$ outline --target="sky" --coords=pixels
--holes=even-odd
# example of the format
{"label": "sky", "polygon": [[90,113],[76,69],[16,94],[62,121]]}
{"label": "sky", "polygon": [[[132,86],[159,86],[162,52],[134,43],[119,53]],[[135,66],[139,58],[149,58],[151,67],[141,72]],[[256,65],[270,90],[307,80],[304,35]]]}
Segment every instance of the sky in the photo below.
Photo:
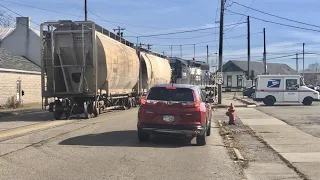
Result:
{"label": "sky", "polygon": [[[152,50],[157,52],[179,57],[192,60],[195,51],[195,60],[206,61],[206,48],[208,44],[209,54],[209,61],[212,66],[216,65],[218,48],[220,12],[220,0],[98,0],[88,0],[88,19],[93,21],[105,28],[111,30],[118,27],[125,28],[124,33],[125,38],[134,43],[138,42],[136,36],[160,34],[207,28],[211,28],[205,30],[179,34],[149,37],[140,37],[139,42],[152,45]],[[266,28],[267,62],[285,63],[295,69],[296,67],[295,54],[302,52],[302,44],[305,43],[305,52],[312,53],[320,53],[320,24],[317,20],[320,14],[317,7],[320,7],[320,0],[237,0],[235,4],[230,0],[226,0],[226,9],[224,17],[224,34],[223,61],[234,60],[247,60],[247,17],[236,13],[250,15],[251,47],[251,61],[262,61],[263,53],[263,28]],[[38,24],[48,21],[57,20],[84,20],[84,0],[56,0],[52,1],[44,0],[0,0],[1,9],[6,11],[10,16],[14,17],[18,15],[29,16],[33,22],[32,27],[39,29]],[[281,19],[248,9],[239,5],[245,5],[264,12],[309,24],[314,26],[305,25]],[[305,57],[305,68],[312,63],[319,62],[320,55],[308,53]],[[306,30],[261,21],[253,18],[259,18],[264,20],[310,29]],[[299,63],[299,70],[302,69],[302,58]],[[11,12],[3,7],[10,8]]]}

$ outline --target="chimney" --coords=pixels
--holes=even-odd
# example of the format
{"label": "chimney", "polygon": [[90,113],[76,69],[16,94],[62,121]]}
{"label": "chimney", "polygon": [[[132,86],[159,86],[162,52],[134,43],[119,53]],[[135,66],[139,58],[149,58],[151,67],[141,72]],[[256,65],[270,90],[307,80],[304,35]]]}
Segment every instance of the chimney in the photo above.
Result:
{"label": "chimney", "polygon": [[16,25],[17,29],[18,29],[22,28],[20,29],[27,28],[27,30],[30,26],[30,17],[16,17]]}

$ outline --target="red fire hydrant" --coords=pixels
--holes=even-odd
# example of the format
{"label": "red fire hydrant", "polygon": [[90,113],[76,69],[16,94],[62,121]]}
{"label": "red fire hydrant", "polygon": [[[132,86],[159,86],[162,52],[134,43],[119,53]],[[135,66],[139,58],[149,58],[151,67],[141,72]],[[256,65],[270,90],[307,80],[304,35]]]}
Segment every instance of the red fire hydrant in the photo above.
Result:
{"label": "red fire hydrant", "polygon": [[227,124],[231,125],[235,125],[235,123],[234,122],[236,117],[235,116],[235,108],[233,104],[231,103],[227,112],[226,111],[226,116],[229,116],[229,123]]}

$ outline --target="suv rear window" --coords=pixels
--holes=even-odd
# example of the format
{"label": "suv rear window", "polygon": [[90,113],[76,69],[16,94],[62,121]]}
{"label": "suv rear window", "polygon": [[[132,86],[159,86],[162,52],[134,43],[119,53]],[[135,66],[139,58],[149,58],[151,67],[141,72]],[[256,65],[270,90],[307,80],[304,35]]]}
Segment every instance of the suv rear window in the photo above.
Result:
{"label": "suv rear window", "polygon": [[193,90],[192,89],[184,88],[171,89],[167,89],[164,87],[154,87],[153,89],[152,87],[147,97],[148,100],[152,100],[171,101],[194,101],[193,92]]}

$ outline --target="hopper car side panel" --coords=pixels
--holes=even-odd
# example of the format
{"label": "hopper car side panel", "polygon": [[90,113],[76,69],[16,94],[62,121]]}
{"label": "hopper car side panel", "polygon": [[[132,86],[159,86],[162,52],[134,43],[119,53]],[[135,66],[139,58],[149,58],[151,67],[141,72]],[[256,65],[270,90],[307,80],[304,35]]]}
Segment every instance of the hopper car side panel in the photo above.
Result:
{"label": "hopper car side panel", "polygon": [[[170,83],[171,71],[168,60],[157,56],[149,52],[143,52],[144,56],[149,58],[143,61],[146,65],[141,69],[142,75],[140,72],[140,62],[136,47],[131,43],[104,29],[92,22],[57,21],[44,23],[41,27],[41,36],[43,36],[41,69],[42,87],[42,94],[43,98],[55,98],[54,102],[49,104],[49,111],[53,112],[56,119],[60,119],[63,114],[68,118],[73,114],[79,114],[84,113],[86,118],[97,116],[106,109],[120,107],[125,109],[137,106],[140,98],[141,86],[140,82],[145,81],[147,85],[145,91],[157,83]],[[44,31],[44,27],[48,27],[48,31]]]}

